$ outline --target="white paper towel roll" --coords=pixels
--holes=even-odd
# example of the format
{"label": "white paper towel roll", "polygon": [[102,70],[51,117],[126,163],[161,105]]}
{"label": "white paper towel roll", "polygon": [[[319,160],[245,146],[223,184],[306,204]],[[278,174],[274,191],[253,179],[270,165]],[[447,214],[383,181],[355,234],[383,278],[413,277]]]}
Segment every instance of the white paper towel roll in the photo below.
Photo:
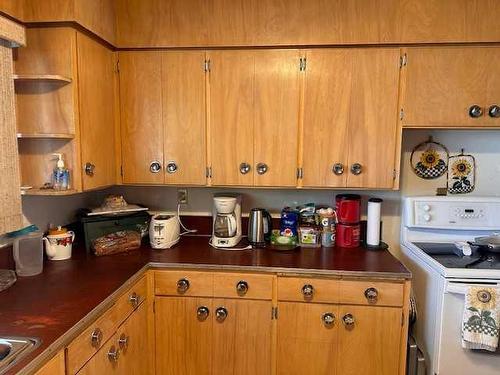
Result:
{"label": "white paper towel roll", "polygon": [[367,231],[366,242],[368,246],[380,246],[380,233],[381,211],[381,205],[383,200],[379,198],[370,198],[368,202],[367,217]]}

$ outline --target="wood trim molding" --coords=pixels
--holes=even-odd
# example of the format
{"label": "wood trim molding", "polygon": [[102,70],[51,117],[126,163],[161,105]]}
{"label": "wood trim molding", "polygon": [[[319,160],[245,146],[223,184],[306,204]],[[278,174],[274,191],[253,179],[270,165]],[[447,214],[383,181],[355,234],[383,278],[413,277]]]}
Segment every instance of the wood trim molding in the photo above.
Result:
{"label": "wood trim molding", "polygon": [[25,46],[26,44],[25,30],[23,26],[13,21],[2,16],[0,16],[0,39],[4,39],[11,43],[13,47],[21,46]]}

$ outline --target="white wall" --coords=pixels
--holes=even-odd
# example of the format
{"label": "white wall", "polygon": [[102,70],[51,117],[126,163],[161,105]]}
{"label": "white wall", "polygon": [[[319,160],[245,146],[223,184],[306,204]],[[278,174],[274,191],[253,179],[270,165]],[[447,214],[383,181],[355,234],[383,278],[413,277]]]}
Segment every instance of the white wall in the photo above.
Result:
{"label": "white wall", "polygon": [[[384,199],[383,212],[384,230],[383,239],[391,245],[393,252],[397,255],[398,251],[401,204],[401,198],[410,195],[435,195],[436,187],[445,187],[446,177],[435,180],[424,180],[417,177],[410,168],[409,161],[412,148],[432,135],[434,139],[446,145],[451,154],[458,154],[463,147],[466,153],[472,153],[477,159],[477,174],[476,189],[471,195],[500,195],[500,131],[418,130],[408,130],[404,132],[400,191],[360,191],[365,205],[368,197],[376,196]],[[23,213],[29,221],[37,224],[43,229],[47,228],[49,223],[56,225],[67,224],[75,219],[75,213],[78,208],[99,205],[106,193],[121,193],[130,203],[142,203],[152,209],[171,210],[176,209],[176,187],[131,187],[119,186],[104,191],[88,193],[70,197],[23,197]],[[250,208],[259,206],[267,208],[273,213],[277,213],[286,205],[293,206],[309,202],[321,204],[333,204],[334,195],[342,191],[326,190],[268,189],[229,189],[207,188],[188,188],[188,205],[183,207],[183,212],[188,213],[209,215],[212,208],[212,197],[215,192],[234,191],[243,195],[243,211],[248,212]]]}

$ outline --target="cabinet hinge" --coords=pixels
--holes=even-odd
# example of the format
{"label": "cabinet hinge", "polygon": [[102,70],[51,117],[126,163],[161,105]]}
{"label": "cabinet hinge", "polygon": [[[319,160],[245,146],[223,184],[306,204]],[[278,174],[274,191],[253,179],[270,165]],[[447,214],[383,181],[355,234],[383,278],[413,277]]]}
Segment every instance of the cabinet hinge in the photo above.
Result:
{"label": "cabinet hinge", "polygon": [[299,71],[305,71],[307,66],[307,59],[305,58],[300,58],[299,63]]}
{"label": "cabinet hinge", "polygon": [[210,72],[211,63],[210,59],[206,59],[204,62],[204,71],[206,72]]}
{"label": "cabinet hinge", "polygon": [[303,177],[303,168],[301,167],[299,168],[297,168],[297,179],[302,179]]}
{"label": "cabinet hinge", "polygon": [[402,68],[407,65],[408,59],[407,54],[405,53],[401,56],[400,57],[400,68]]}
{"label": "cabinet hinge", "polygon": [[153,309],[153,315],[155,312],[155,300],[153,300],[153,307],[152,305]]}
{"label": "cabinet hinge", "polygon": [[211,178],[212,176],[212,167],[206,167],[206,178]]}
{"label": "cabinet hinge", "polygon": [[402,107],[400,110],[400,120],[403,120],[404,116],[404,110]]}
{"label": "cabinet hinge", "polygon": [[120,174],[123,178],[123,167],[121,164],[120,169]]}
{"label": "cabinet hinge", "polygon": [[397,170],[395,169],[393,169],[393,180],[396,180],[397,174]]}
{"label": "cabinet hinge", "polygon": [[116,73],[119,73],[120,71],[120,63],[118,59],[116,62]]}
{"label": "cabinet hinge", "polygon": [[404,326],[405,318],[404,320],[405,315],[404,317],[404,312],[402,312],[402,315],[401,326]]}
{"label": "cabinet hinge", "polygon": [[278,307],[272,307],[271,316],[271,320],[277,320],[278,318]]}

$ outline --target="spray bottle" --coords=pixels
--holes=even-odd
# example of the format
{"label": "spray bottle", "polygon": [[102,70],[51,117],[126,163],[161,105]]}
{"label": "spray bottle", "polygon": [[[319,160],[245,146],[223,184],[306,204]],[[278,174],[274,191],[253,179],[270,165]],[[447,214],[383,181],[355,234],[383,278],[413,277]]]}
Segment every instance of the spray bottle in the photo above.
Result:
{"label": "spray bottle", "polygon": [[56,190],[65,190],[69,189],[69,171],[66,167],[61,153],[54,153],[53,156],[57,157],[57,161],[56,166],[53,171],[53,188]]}

